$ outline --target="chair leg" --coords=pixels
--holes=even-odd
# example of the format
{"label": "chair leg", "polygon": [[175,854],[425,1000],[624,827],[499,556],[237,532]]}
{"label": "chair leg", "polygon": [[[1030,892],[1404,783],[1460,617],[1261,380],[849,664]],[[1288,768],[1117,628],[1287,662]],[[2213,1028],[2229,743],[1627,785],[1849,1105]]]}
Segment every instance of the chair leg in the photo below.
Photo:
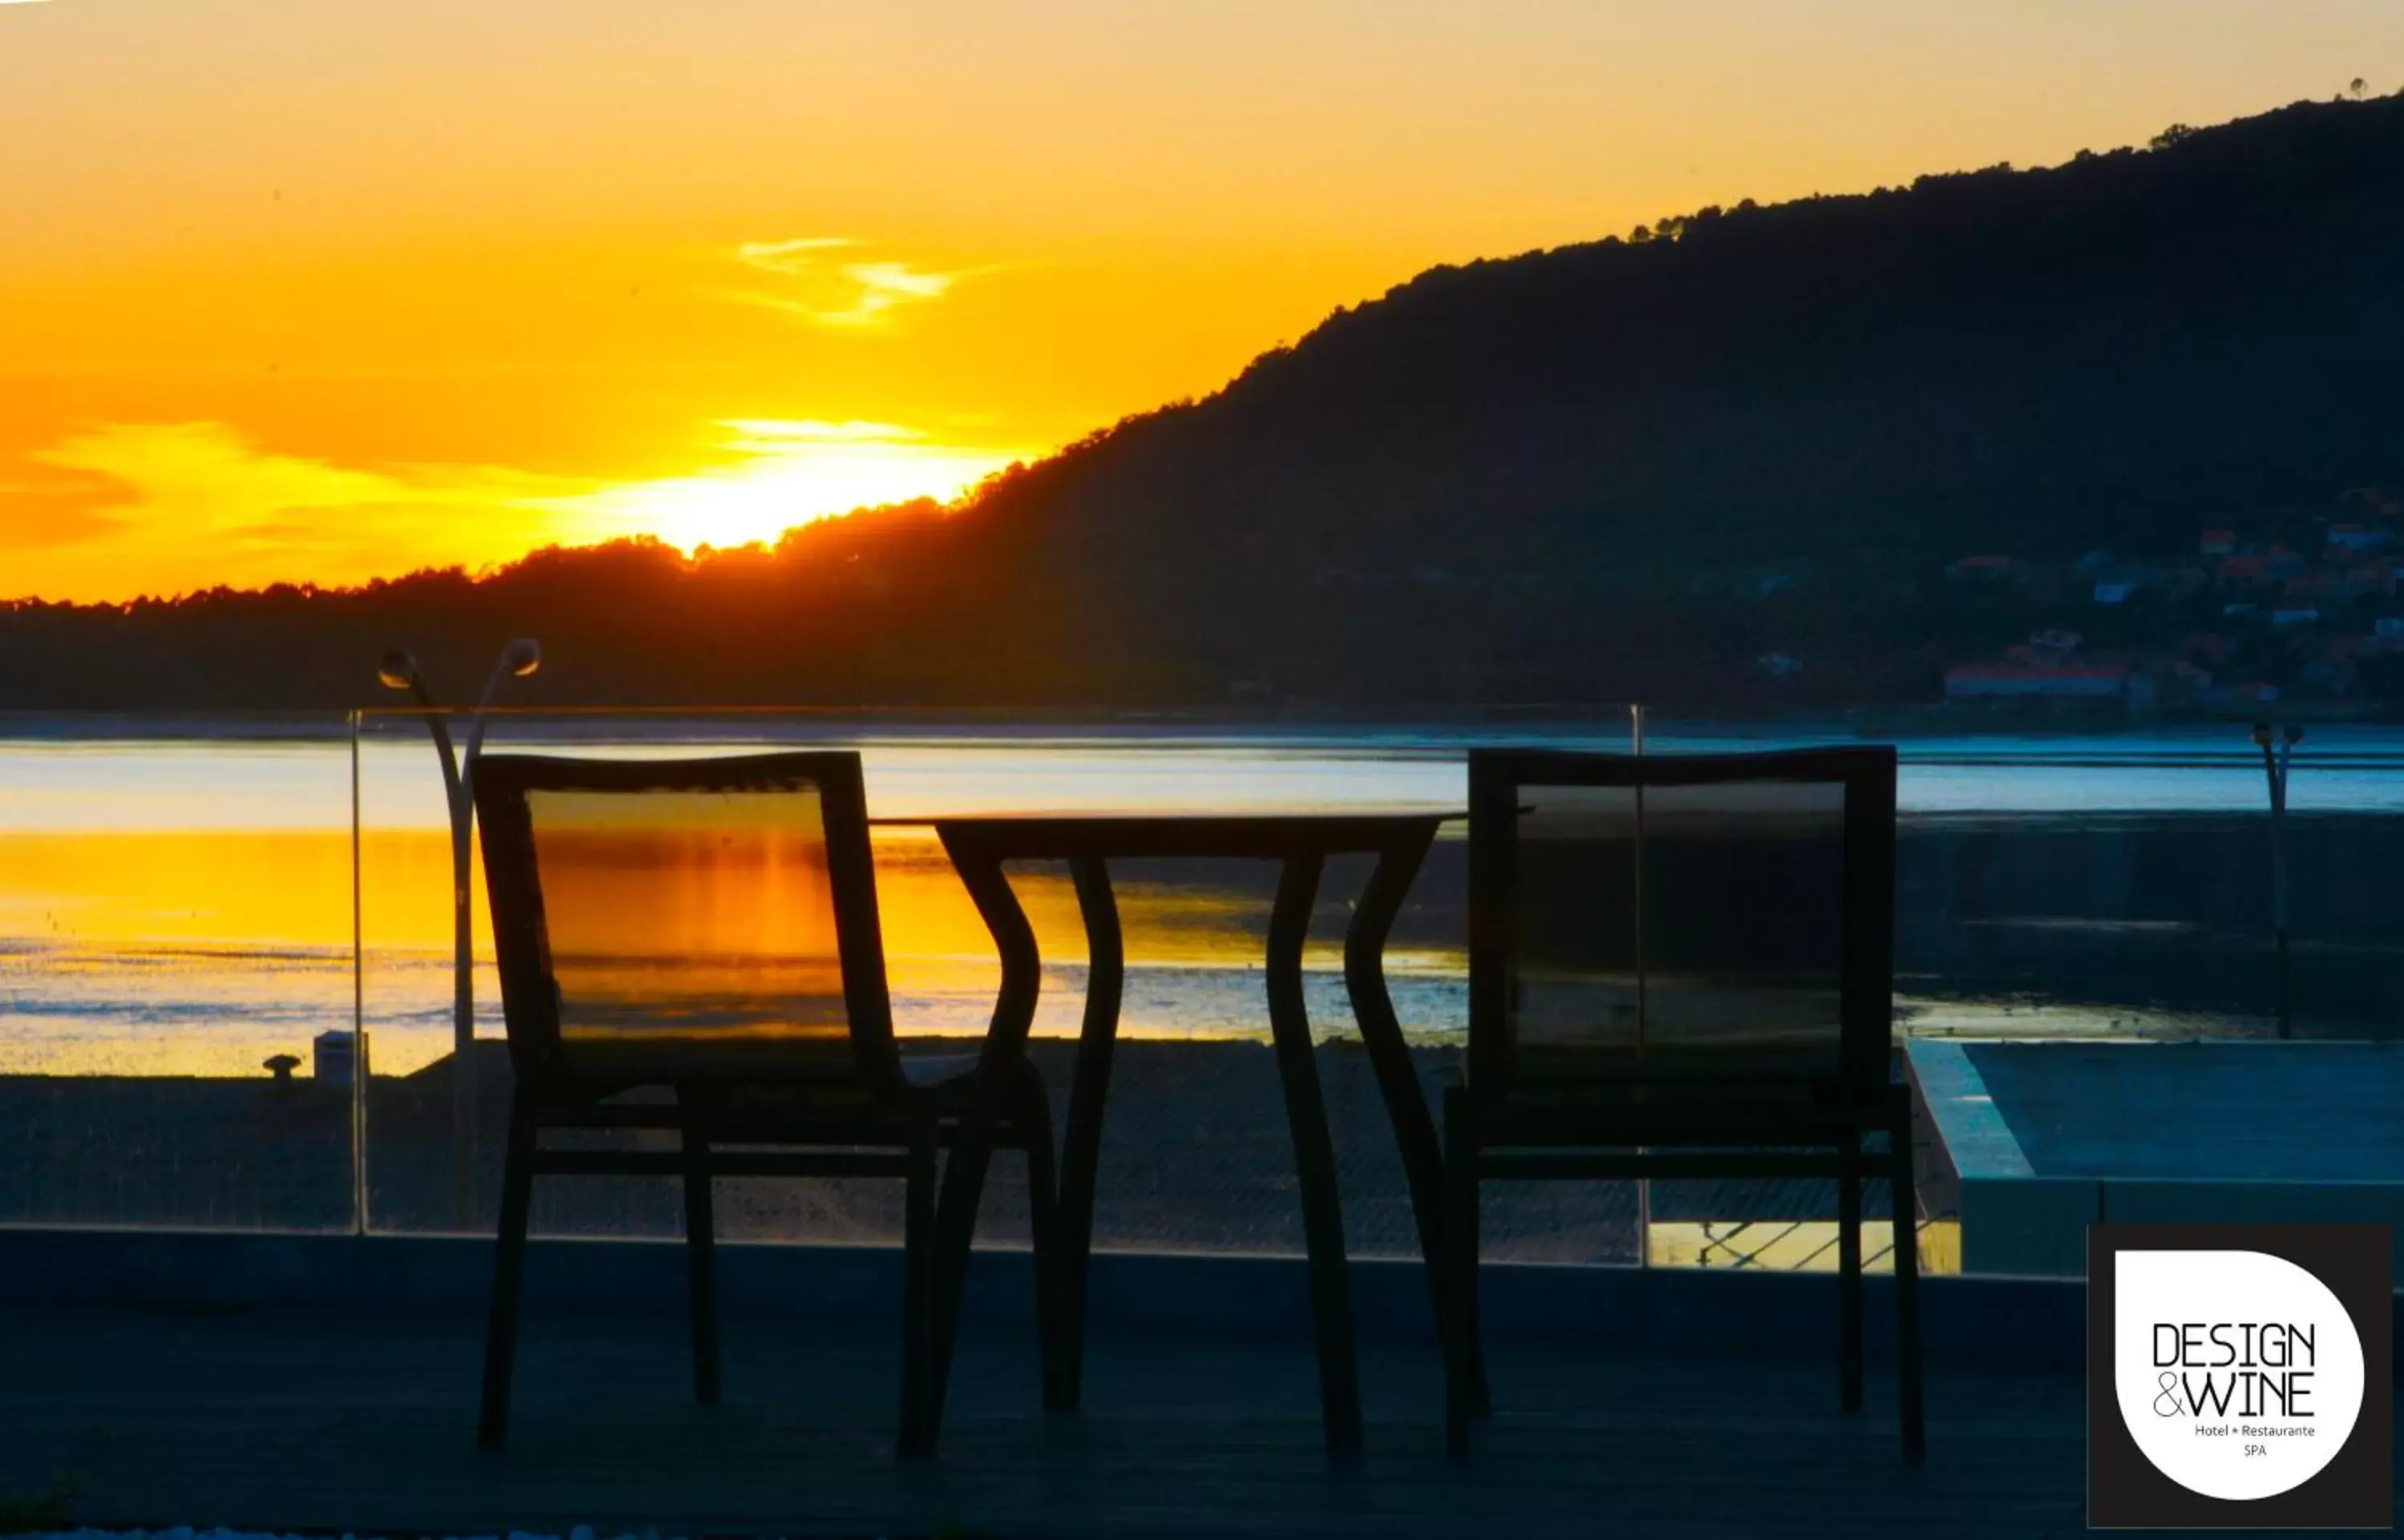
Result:
{"label": "chair leg", "polygon": [[935,1205],[930,1250],[933,1261],[932,1304],[925,1452],[931,1453],[943,1420],[985,1179],[990,1169],[995,1119],[986,1108],[962,1118],[956,1140],[944,1163]]}
{"label": "chair leg", "polygon": [[1908,1104],[1892,1130],[1891,1171],[1899,1365],[1899,1407],[1903,1449],[1906,1460],[1917,1463],[1924,1457],[1925,1440],[1918,1287],[1917,1205]]}
{"label": "chair leg", "polygon": [[934,1227],[937,1170],[935,1132],[931,1125],[915,1130],[908,1155],[903,1246],[903,1305],[898,1453],[904,1459],[924,1457],[933,1451],[932,1367],[934,1360]]}
{"label": "chair leg", "polygon": [[521,1100],[513,1100],[505,1155],[504,1184],[496,1234],[495,1280],[491,1300],[477,1442],[481,1449],[498,1452],[506,1442],[530,1207],[537,1125],[533,1111]]}
{"label": "chair leg", "polygon": [[1061,1225],[1049,1105],[1039,1073],[1030,1061],[1025,1065],[1026,1090],[1022,1092],[1016,1113],[1025,1139],[1037,1323],[1043,1407],[1048,1412],[1071,1409],[1075,1401],[1069,1389],[1062,1313]]}
{"label": "chair leg", "polygon": [[1438,1323],[1446,1372],[1446,1421],[1447,1451],[1458,1456],[1469,1451],[1471,1420],[1483,1410],[1478,1292],[1479,1215],[1476,1151],[1459,1091],[1447,1096],[1440,1238],[1446,1271],[1441,1293],[1444,1319]]}
{"label": "chair leg", "polygon": [[1860,1410],[1864,1400],[1864,1303],[1862,1226],[1862,1173],[1859,1161],[1860,1136],[1849,1134],[1843,1146],[1838,1188],[1838,1292],[1839,1299],[1841,1407],[1848,1412]]}
{"label": "chair leg", "polygon": [[714,1263],[714,1211],[709,1146],[705,1133],[689,1126],[682,1134],[685,1167],[683,1181],[689,1305],[695,1400],[704,1405],[717,1405],[721,1393],[721,1360]]}

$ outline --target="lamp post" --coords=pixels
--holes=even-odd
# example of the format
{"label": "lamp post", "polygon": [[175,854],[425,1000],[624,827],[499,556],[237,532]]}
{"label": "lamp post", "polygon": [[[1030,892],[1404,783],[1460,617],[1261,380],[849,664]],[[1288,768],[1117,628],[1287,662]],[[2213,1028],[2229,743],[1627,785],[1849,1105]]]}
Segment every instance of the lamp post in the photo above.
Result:
{"label": "lamp post", "polygon": [[2277,978],[2277,1034],[2283,1040],[2292,1037],[2290,985],[2288,895],[2284,834],[2288,773],[2293,750],[2303,735],[2301,729],[2290,723],[2275,731],[2270,722],[2256,722],[2251,737],[2262,753],[2271,808],[2272,914]]}
{"label": "lamp post", "polygon": [[423,711],[440,758],[444,783],[451,840],[454,958],[454,1164],[455,1213],[463,1226],[472,1222],[474,1197],[476,1082],[473,1056],[474,1020],[471,894],[472,774],[482,746],[490,708],[508,679],[531,677],[541,665],[541,650],[537,640],[521,637],[506,645],[468,721],[464,750],[455,749],[445,714],[426,688],[414,657],[405,651],[387,652],[379,665],[378,679],[387,688],[407,693]]}

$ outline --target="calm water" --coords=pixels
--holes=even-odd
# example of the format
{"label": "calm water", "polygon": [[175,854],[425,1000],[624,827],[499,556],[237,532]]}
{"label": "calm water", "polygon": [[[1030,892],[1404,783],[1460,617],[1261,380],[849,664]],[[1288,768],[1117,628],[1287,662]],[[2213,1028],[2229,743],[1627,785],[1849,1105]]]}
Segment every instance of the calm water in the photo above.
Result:
{"label": "calm water", "polygon": [[[302,739],[117,729],[104,736],[0,731],[0,1072],[257,1074],[270,1053],[307,1054],[316,1032],[351,1026],[356,982],[379,1071],[406,1071],[446,1051],[449,1036],[449,878],[440,781],[420,723],[398,717],[371,721],[357,754],[357,899],[354,908],[354,759],[338,731]],[[722,721],[502,719],[489,744],[648,754],[835,742],[864,752],[873,813],[892,818],[974,809],[1238,809],[1457,807],[1465,795],[1461,753],[1473,742],[1538,740],[1624,749],[1625,722],[1518,733],[1063,731],[1011,735],[911,724],[859,728],[772,716]],[[1908,820],[1985,819],[2038,829],[2219,814],[2231,824],[2264,808],[2263,774],[2241,726],[2093,737],[1923,737],[1908,740],[1901,795]],[[1122,879],[1130,957],[1126,1021],[1134,1030],[1172,1036],[1259,1030],[1257,965],[1269,887],[1257,871],[1184,866],[1132,869]],[[880,890],[896,1008],[906,1030],[981,1030],[997,978],[986,936],[938,848],[921,833],[891,830],[878,839]],[[1457,1031],[1464,1011],[1456,868],[1440,850],[1391,956],[1398,1007],[1414,1030]],[[2404,812],[2404,734],[2383,729],[2316,728],[2298,757],[2291,805],[2302,815]],[[1073,902],[1060,875],[1035,871],[1020,883],[1049,964],[1040,1030],[1073,1031],[1083,968]],[[2002,996],[1919,1006],[1920,1029],[2114,1031],[2145,1026],[2117,1006],[2054,1006],[2041,1023]],[[1331,870],[1311,960],[1313,1013],[1331,1030],[1349,1021],[1335,946],[1361,871]],[[1647,737],[1654,751],[1796,740],[1656,722]],[[489,1018],[496,994],[488,973],[478,990]]]}

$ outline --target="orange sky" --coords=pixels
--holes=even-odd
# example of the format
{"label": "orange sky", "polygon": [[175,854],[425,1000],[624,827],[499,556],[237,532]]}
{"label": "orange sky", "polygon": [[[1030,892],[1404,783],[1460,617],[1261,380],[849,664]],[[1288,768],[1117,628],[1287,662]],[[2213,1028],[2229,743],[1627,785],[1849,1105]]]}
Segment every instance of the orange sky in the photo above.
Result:
{"label": "orange sky", "polygon": [[1139,409],[1214,388],[1256,353],[1432,264],[1588,239],[1702,203],[1853,189],[1997,160],[2035,164],[2368,82],[2393,90],[2404,14],[2391,0],[0,0],[0,594],[98,599],[283,580],[332,582],[633,532],[726,543],[846,506],[953,488]]}

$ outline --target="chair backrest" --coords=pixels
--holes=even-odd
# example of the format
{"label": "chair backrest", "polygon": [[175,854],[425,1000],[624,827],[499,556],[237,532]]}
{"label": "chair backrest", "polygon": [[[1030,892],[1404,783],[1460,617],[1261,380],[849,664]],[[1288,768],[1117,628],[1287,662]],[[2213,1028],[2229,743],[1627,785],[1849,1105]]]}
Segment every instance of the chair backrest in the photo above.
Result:
{"label": "chair backrest", "polygon": [[1471,996],[1468,1081],[1479,1095],[1597,1081],[1701,1079],[1808,1085],[1867,1095],[1890,1077],[1894,859],[1894,750],[1881,746],[1725,755],[1602,755],[1544,750],[1478,750],[1470,755]]}
{"label": "chair backrest", "polygon": [[472,774],[510,1053],[521,1081],[857,1081],[874,1093],[901,1093],[904,1085],[891,1027],[860,759],[855,753],[809,752],[665,761],[491,755]]}

